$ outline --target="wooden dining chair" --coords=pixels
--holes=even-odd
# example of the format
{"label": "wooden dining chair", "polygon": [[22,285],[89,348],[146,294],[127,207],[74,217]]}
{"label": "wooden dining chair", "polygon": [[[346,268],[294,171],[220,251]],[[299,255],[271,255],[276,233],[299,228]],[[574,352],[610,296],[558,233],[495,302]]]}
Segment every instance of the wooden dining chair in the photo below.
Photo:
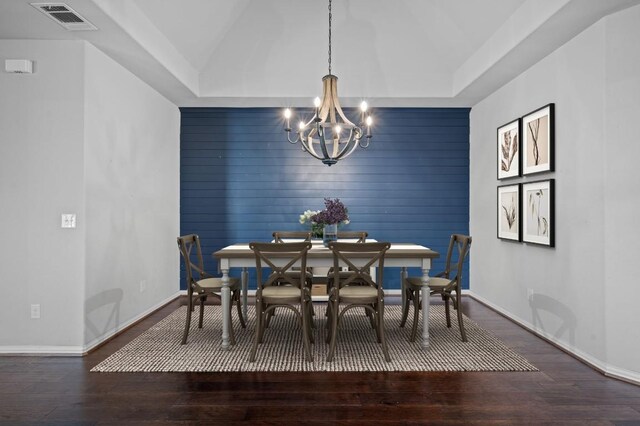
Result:
{"label": "wooden dining chair", "polygon": [[[312,233],[308,231],[274,231],[272,234],[274,243],[294,242],[298,242],[302,241],[307,242],[311,242],[312,237]],[[313,267],[307,267],[307,274],[306,278],[310,287],[313,283]],[[266,316],[265,327],[268,328],[272,317],[274,316],[276,311],[274,309]],[[301,269],[298,267],[292,267],[289,274],[294,274]]]}
{"label": "wooden dining chair", "polygon": [[[204,305],[208,297],[212,297],[221,301],[222,279],[207,273],[204,269],[200,240],[197,234],[190,234],[177,238],[177,243],[185,265],[188,299],[186,323],[181,344],[186,344],[190,328],[191,317],[192,313],[195,308],[195,302],[199,300],[200,306],[198,328],[203,328]],[[230,308],[236,303],[238,315],[242,328],[246,328],[246,324],[242,314],[240,298],[240,281],[235,278],[229,278],[231,291]],[[230,339],[232,344],[235,344],[235,337],[232,325],[230,328]]]}
{"label": "wooden dining chair", "polygon": [[[287,231],[276,231],[272,234],[275,243],[284,243],[286,239],[289,242],[311,242],[312,234],[311,232]],[[307,267],[307,275],[308,285],[311,286],[313,279],[313,270],[311,267]],[[301,269],[298,267],[292,267],[290,273],[295,273]],[[289,241],[291,240],[297,240],[295,241]],[[268,321],[267,324],[268,327]]]}
{"label": "wooden dining chair", "polygon": [[[355,308],[363,308],[370,313],[370,319],[376,332],[377,342],[381,344],[385,360],[389,363],[390,359],[387,347],[384,328],[384,294],[383,287],[384,259],[386,251],[390,248],[390,244],[386,242],[366,243],[352,243],[330,242],[329,247],[333,253],[334,282],[336,283],[329,293],[328,314],[330,327],[327,337],[330,346],[326,362],[332,361],[334,356],[338,331],[341,319],[346,312]],[[340,264],[345,264],[349,269],[347,276],[340,274]],[[370,271],[372,267],[376,268],[377,272],[375,281],[371,276]],[[345,306],[340,310],[341,304]]]}
{"label": "wooden dining chair", "polygon": [[[454,308],[457,312],[458,322],[462,341],[466,343],[467,339],[464,327],[461,300],[461,286],[463,274],[463,263],[469,252],[473,237],[459,234],[452,234],[450,240],[446,260],[445,270],[429,279],[430,294],[440,294],[445,304],[446,322],[448,328],[451,327],[449,300],[451,300]],[[404,309],[400,327],[405,327],[411,303],[414,309],[413,322],[410,341],[414,342],[416,338],[419,313],[421,306],[420,295],[422,287],[422,277],[408,277],[405,281],[405,290],[403,296],[405,298]],[[457,259],[455,270],[451,270],[453,254],[456,248]],[[456,272],[452,279],[450,275],[452,272]]]}
{"label": "wooden dining chair", "polygon": [[[276,231],[272,233],[272,235],[275,243],[283,243],[285,239],[289,240],[311,241],[312,237],[312,233],[303,231]],[[290,241],[288,242],[294,242]]]}
{"label": "wooden dining chair", "polygon": [[[354,242],[361,243],[365,243],[368,236],[368,233],[365,231],[343,231],[338,233],[338,241],[343,240],[357,240]],[[328,271],[327,276],[327,295],[333,286],[334,276],[334,271],[332,266]],[[349,276],[349,271],[341,271],[339,272],[341,279]]]}
{"label": "wooden dining chair", "polygon": [[365,243],[368,236],[368,233],[365,231],[339,231],[337,236],[338,240],[338,241],[348,239],[356,239],[358,243]]}
{"label": "wooden dining chair", "polygon": [[[293,311],[301,323],[306,360],[312,362],[314,358],[310,348],[314,338],[311,331],[312,314],[311,287],[307,284],[306,273],[301,272],[306,270],[307,253],[313,245],[309,242],[287,243],[264,243],[252,242],[249,246],[254,253],[256,261],[257,281],[258,285],[256,295],[256,328],[253,345],[249,359],[250,363],[255,361],[258,345],[262,343],[267,321],[271,312],[278,308],[285,308]],[[262,268],[271,268],[271,273],[265,276]],[[300,264],[300,270],[292,271],[293,265]]]}

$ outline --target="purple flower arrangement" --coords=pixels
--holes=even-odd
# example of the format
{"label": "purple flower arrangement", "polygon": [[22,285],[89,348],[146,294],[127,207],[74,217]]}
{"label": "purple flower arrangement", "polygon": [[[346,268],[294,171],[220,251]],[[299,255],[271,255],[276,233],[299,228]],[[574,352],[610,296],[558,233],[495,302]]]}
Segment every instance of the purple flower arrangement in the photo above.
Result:
{"label": "purple flower arrangement", "polygon": [[311,220],[316,223],[325,225],[340,224],[348,224],[349,222],[348,210],[338,198],[334,199],[326,198],[324,199],[325,209],[312,216]]}

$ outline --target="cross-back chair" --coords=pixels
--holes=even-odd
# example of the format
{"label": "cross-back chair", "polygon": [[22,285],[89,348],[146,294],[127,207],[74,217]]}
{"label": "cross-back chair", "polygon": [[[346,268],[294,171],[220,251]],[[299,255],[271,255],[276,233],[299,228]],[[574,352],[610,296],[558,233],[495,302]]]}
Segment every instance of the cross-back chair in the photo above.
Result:
{"label": "cross-back chair", "polygon": [[[263,340],[266,324],[271,312],[280,307],[292,310],[299,320],[302,327],[303,340],[306,361],[314,361],[310,346],[314,339],[311,331],[312,313],[311,290],[306,277],[306,273],[302,273],[306,268],[307,254],[313,245],[309,242],[287,243],[261,243],[253,242],[248,246],[255,253],[257,276],[256,309],[256,331],[249,361],[254,363],[258,346]],[[271,273],[265,276],[262,268],[271,268]],[[293,265],[299,266],[301,270],[293,271]]]}
{"label": "cross-back chair", "polygon": [[[185,265],[187,290],[188,292],[188,305],[185,328],[181,344],[186,344],[189,333],[192,313],[195,308],[195,302],[200,301],[200,308],[198,328],[202,328],[203,324],[204,304],[208,297],[212,297],[221,300],[221,291],[223,286],[221,278],[215,277],[205,271],[199,236],[194,234],[177,237],[177,243]],[[235,278],[229,278],[232,295],[230,300],[231,306],[236,303],[238,316],[242,327],[246,327],[242,312],[240,298],[240,281]],[[230,339],[232,344],[235,344],[235,337],[232,325],[230,328]]]}
{"label": "cross-back chair", "polygon": [[310,242],[312,237],[312,233],[303,231],[275,231],[272,235],[275,243],[283,243],[285,239],[297,240],[308,241]]}
{"label": "cross-back chair", "polygon": [[[384,294],[383,287],[384,259],[386,251],[390,248],[390,244],[386,242],[366,243],[352,243],[330,242],[329,247],[333,253],[333,278],[336,285],[330,290],[328,306],[328,315],[330,328],[327,337],[330,346],[326,362],[332,361],[335,351],[337,336],[341,319],[346,312],[355,308],[363,308],[367,311],[372,324],[376,332],[377,342],[381,344],[385,360],[389,363],[390,359],[386,343],[384,328]],[[371,275],[371,268],[377,268],[376,280]],[[339,271],[342,264],[348,267],[349,271]],[[340,310],[340,304],[346,305]]]}
{"label": "cross-back chair", "polygon": [[[445,270],[433,277],[429,278],[430,294],[440,294],[445,304],[446,321],[447,327],[451,328],[450,310],[449,303],[450,299],[457,314],[462,342],[467,341],[463,320],[461,301],[461,285],[463,274],[463,265],[471,247],[472,237],[459,234],[452,234],[450,240],[446,260]],[[408,277],[405,281],[405,291],[403,296],[405,300],[403,314],[400,326],[405,326],[411,304],[413,304],[414,312],[412,330],[410,338],[411,343],[416,340],[418,320],[421,303],[420,296],[422,285],[422,277]],[[457,262],[452,262],[454,254],[457,254]],[[452,272],[456,272],[452,279]]]}
{"label": "cross-back chair", "polygon": [[[312,233],[307,231],[276,231],[272,233],[274,243],[295,242],[303,241],[306,242],[311,242],[312,237]],[[313,283],[313,267],[307,267],[307,274],[306,278],[310,287]],[[267,316],[265,323],[265,327],[268,328],[272,317],[275,315],[275,308]],[[293,267],[289,274],[297,273],[301,269],[297,267]],[[295,240],[297,241],[290,241]]]}
{"label": "cross-back chair", "polygon": [[337,235],[338,241],[340,240],[349,239],[356,239],[358,243],[365,243],[368,236],[368,233],[365,231],[339,231]]}
{"label": "cross-back chair", "polygon": [[[338,233],[338,241],[347,239],[352,240],[356,240],[355,243],[365,243],[368,236],[368,233],[365,231],[342,231]],[[327,295],[333,286],[334,276],[334,270],[332,266],[327,273]],[[340,271],[341,278],[349,277],[347,276],[349,275],[348,271]]]}

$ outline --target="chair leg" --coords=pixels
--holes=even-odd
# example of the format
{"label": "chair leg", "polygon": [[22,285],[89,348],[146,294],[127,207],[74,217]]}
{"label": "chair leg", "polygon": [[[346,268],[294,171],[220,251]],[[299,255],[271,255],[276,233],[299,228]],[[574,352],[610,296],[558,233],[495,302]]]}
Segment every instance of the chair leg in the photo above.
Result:
{"label": "chair leg", "polygon": [[411,290],[406,288],[402,297],[405,298],[405,302],[401,321],[400,326],[400,327],[404,327],[406,323],[407,317],[408,319],[409,307],[410,298],[409,295]]}
{"label": "chair leg", "polygon": [[420,290],[412,291],[412,295],[414,312],[413,319],[412,330],[410,338],[410,342],[415,342],[417,334],[418,323],[419,319],[420,305],[420,299],[419,294]]}
{"label": "chair leg", "polygon": [[233,305],[233,296],[229,302],[229,328],[230,344],[235,346],[236,342],[234,330],[232,318],[232,314],[231,316]]}
{"label": "chair leg", "polygon": [[198,328],[202,328],[203,326],[204,305],[205,300],[206,302],[206,297],[200,297],[200,308],[199,319]]}
{"label": "chair leg", "polygon": [[190,325],[193,303],[192,297],[188,296],[188,301],[187,312],[185,328],[182,341],[181,344],[183,345],[187,343],[188,334],[189,334]]}
{"label": "chair leg", "polygon": [[456,289],[457,296],[456,297],[456,302],[454,306],[457,306],[457,312],[459,327],[460,327],[461,337],[463,342],[467,342],[467,339],[463,323],[463,318],[460,293],[458,289]]}
{"label": "chair leg", "polygon": [[378,304],[378,327],[379,332],[378,333],[380,337],[380,341],[382,345],[382,348],[386,363],[391,361],[389,354],[388,349],[386,342],[384,326],[384,300],[380,300]]}
{"label": "chair leg", "polygon": [[311,341],[309,321],[309,317],[310,315],[307,311],[306,301],[301,304],[302,331],[303,333],[303,342],[305,349],[305,359],[309,362],[313,362],[313,355],[311,351]]}
{"label": "chair leg", "polygon": [[327,315],[327,319],[325,327],[326,327],[326,337],[325,342],[328,346],[329,345],[331,340],[331,335],[333,324],[333,303],[331,299],[332,298],[330,298],[327,304],[326,315]]}
{"label": "chair leg", "polygon": [[450,328],[451,327],[450,312],[449,300],[450,298],[448,295],[444,294],[441,296],[445,303],[445,307],[446,321],[447,327]]}
{"label": "chair leg", "polygon": [[376,312],[373,316],[375,317],[374,323],[375,325],[374,329],[376,333],[377,344],[378,343],[382,343],[382,338],[379,326],[379,310],[380,306],[378,305],[379,306],[374,305],[373,308]]}
{"label": "chair leg", "polygon": [[[377,320],[374,314],[372,314],[370,310],[365,309],[366,315],[369,319],[372,329],[376,330],[375,329],[377,328]],[[371,306],[375,311],[375,305],[373,304]]]}
{"label": "chair leg", "polygon": [[330,363],[333,359],[335,351],[337,333],[338,323],[338,305],[336,301],[334,306],[332,308],[331,329],[331,333],[330,346],[326,361]]}
{"label": "chair leg", "polygon": [[256,325],[253,345],[250,353],[249,362],[255,362],[258,343],[259,343],[261,335],[262,321],[263,317],[261,300],[256,300]]}
{"label": "chair leg", "polygon": [[240,292],[241,291],[237,290],[234,292],[236,301],[237,312],[240,322],[242,328],[246,328],[246,323],[242,313],[242,310],[240,298]]}
{"label": "chair leg", "polygon": [[271,319],[274,315],[275,317],[275,309],[272,310],[268,312],[270,313],[266,314],[266,318],[264,322],[264,326],[265,328],[269,328]]}
{"label": "chair leg", "polygon": [[[309,299],[307,302],[307,309],[309,317],[309,321],[310,329],[312,330],[316,328],[316,325],[314,321],[314,316],[315,316],[313,303],[311,299],[311,296],[309,294]],[[312,341],[313,343],[313,338]]]}

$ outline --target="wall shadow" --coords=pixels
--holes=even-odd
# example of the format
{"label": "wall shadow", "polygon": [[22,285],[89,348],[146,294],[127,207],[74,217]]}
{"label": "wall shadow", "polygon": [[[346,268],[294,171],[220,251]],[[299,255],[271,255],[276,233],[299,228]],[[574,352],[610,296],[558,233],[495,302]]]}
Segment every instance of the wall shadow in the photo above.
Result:
{"label": "wall shadow", "polygon": [[[575,343],[575,331],[577,323],[577,318],[571,309],[566,305],[548,296],[540,294],[534,294],[529,301],[530,309],[531,307],[533,325],[535,329],[542,330],[554,336],[555,338],[567,341],[572,345]],[[554,331],[547,329],[543,322],[541,313],[547,312],[558,318],[562,321],[559,327]]]}
{"label": "wall shadow", "polygon": [[[85,300],[84,309],[85,307],[85,344],[112,331],[117,330],[120,324],[120,305],[123,299],[124,292],[120,287],[103,291]],[[105,321],[101,320],[106,316],[102,313],[106,310],[108,315]],[[99,323],[96,317],[101,318]]]}

